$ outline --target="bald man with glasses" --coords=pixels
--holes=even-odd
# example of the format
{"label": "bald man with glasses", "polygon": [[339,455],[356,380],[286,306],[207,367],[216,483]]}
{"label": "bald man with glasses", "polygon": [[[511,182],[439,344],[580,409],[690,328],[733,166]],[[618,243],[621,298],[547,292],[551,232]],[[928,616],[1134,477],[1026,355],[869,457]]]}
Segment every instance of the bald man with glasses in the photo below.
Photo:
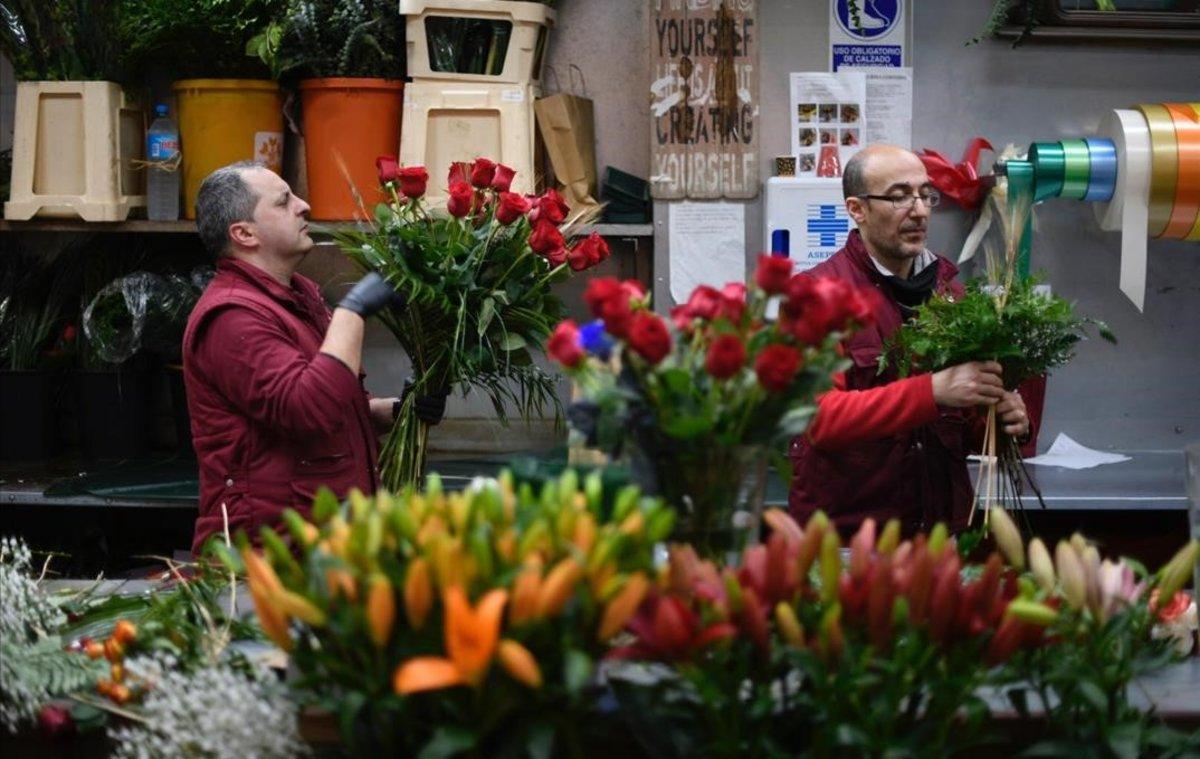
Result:
{"label": "bald man with glasses", "polygon": [[788,503],[792,514],[803,521],[818,509],[825,511],[844,534],[851,534],[867,516],[881,523],[896,517],[907,534],[944,522],[957,532],[965,528],[973,496],[966,458],[980,447],[985,416],[979,410],[995,404],[1004,430],[1018,439],[1029,436],[1032,427],[1020,393],[1004,389],[998,362],[973,362],[900,380],[894,367],[880,375],[878,359],[888,338],[936,292],[962,296],[955,264],[925,248],[929,213],[941,200],[920,159],[910,151],[887,145],[871,145],[847,162],[843,176],[844,205],[857,226],[842,249],[810,272],[812,276],[840,278],[859,288],[874,288],[882,297],[876,299],[875,324],[851,336],[843,346],[853,365],[837,378],[835,389],[821,398],[810,429],[792,442],[790,454],[795,469]]}

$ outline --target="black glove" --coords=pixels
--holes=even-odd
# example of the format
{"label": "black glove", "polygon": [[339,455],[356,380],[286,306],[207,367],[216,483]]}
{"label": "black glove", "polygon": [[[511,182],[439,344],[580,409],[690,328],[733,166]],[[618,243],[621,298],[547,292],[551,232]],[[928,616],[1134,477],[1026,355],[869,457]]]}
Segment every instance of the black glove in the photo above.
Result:
{"label": "black glove", "polygon": [[390,306],[397,309],[403,308],[406,304],[406,298],[398,292],[377,273],[373,272],[368,274],[359,281],[339,303],[338,307],[347,309],[365,318],[372,316],[384,308]]}
{"label": "black glove", "polygon": [[[417,418],[429,426],[434,426],[440,423],[444,417],[447,398],[450,392],[447,387],[430,393],[419,395],[413,401],[414,412]],[[411,391],[414,384],[412,377],[408,377],[405,382],[403,390],[399,400],[394,403],[393,416],[398,416],[400,408]]]}

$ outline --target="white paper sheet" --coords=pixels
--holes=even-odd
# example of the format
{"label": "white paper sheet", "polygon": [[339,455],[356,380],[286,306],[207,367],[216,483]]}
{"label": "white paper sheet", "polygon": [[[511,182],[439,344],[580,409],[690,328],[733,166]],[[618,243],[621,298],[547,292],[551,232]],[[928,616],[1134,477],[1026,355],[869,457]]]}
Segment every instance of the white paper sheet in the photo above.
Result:
{"label": "white paper sheet", "polygon": [[1077,470],[1091,468],[1102,465],[1122,462],[1132,460],[1129,456],[1095,450],[1083,446],[1064,433],[1060,433],[1046,453],[1025,460],[1026,464],[1054,466]]}
{"label": "white paper sheet", "polygon": [[912,121],[913,81],[911,68],[892,69],[866,69],[866,87],[865,91],[866,105],[865,144],[884,143],[912,149]]}
{"label": "white paper sheet", "polygon": [[719,202],[680,202],[669,205],[669,278],[670,292],[675,303],[684,303],[697,285],[706,284],[720,289],[727,282],[745,282],[746,274],[744,204]]}

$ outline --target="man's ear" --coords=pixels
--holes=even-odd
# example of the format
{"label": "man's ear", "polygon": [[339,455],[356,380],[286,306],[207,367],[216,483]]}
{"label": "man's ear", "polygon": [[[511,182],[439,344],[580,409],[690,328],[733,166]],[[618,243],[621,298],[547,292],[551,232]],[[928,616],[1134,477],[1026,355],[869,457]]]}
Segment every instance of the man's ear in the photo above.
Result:
{"label": "man's ear", "polygon": [[845,205],[848,215],[854,220],[857,225],[861,226],[866,216],[866,203],[863,199],[855,197],[845,198]]}
{"label": "man's ear", "polygon": [[257,237],[252,222],[246,221],[238,221],[231,224],[228,229],[228,235],[231,242],[238,247],[245,248],[255,248],[258,244]]}

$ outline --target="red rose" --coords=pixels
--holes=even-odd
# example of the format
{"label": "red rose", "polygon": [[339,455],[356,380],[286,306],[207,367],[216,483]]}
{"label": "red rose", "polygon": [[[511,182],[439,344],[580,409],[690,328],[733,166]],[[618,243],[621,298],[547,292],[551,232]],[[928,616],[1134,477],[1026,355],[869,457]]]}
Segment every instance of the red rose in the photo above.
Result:
{"label": "red rose", "polygon": [[598,264],[609,257],[610,252],[607,244],[598,233],[594,232],[586,238],[575,245],[570,252],[571,266],[573,270],[580,271]]}
{"label": "red rose", "polygon": [[499,192],[509,192],[515,174],[515,170],[502,164],[495,164],[494,174],[490,184],[491,188]]}
{"label": "red rose", "polygon": [[530,210],[531,205],[528,199],[519,194],[503,191],[499,195],[496,214],[496,218],[502,225],[508,225],[515,221]]}
{"label": "red rose", "polygon": [[613,277],[599,277],[589,281],[585,290],[584,299],[588,306],[592,316],[599,318],[602,314],[602,307],[604,303],[616,297],[624,291],[619,280]]}
{"label": "red rose", "polygon": [[544,253],[546,258],[553,267],[557,267],[569,261],[569,253],[566,248],[562,247]]}
{"label": "red rose", "polygon": [[851,317],[857,326],[864,327],[874,324],[876,308],[881,305],[882,297],[877,290],[870,288],[860,288],[853,292],[848,309]]}
{"label": "red rose", "polygon": [[631,348],[651,364],[658,364],[671,350],[671,339],[670,334],[663,320],[658,316],[646,311],[638,311],[633,315],[628,328],[628,342]]}
{"label": "red rose", "polygon": [[534,230],[528,241],[529,246],[535,253],[544,254],[564,247],[565,242],[561,233],[553,223],[541,222],[535,225]]}
{"label": "red rose", "polygon": [[800,366],[800,354],[794,348],[785,345],[775,344],[765,348],[755,361],[755,371],[760,384],[770,392],[783,392],[789,388]]}
{"label": "red rose", "polygon": [[471,213],[475,193],[467,183],[459,181],[451,184],[449,188],[449,195],[447,203],[447,210],[453,216],[462,218]]}
{"label": "red rose", "polygon": [[832,278],[813,278],[807,275],[798,275],[789,282],[784,303],[782,307],[781,326],[803,342],[815,345],[821,343],[830,332],[843,329],[853,310],[861,310],[861,306],[855,303],[855,290],[843,280]]}
{"label": "red rose", "polygon": [[75,732],[75,723],[69,710],[54,703],[43,706],[38,715],[39,728],[46,737],[54,738]]}
{"label": "red rose", "polygon": [[620,284],[622,291],[628,295],[632,299],[642,300],[645,295],[645,290],[640,281],[631,279],[625,279]]}
{"label": "red rose", "polygon": [[452,186],[457,182],[469,183],[471,170],[471,164],[463,162],[453,162],[450,166],[447,180],[448,186]]}
{"label": "red rose", "polygon": [[400,167],[396,156],[386,155],[377,156],[376,163],[380,184],[385,184],[396,181],[399,176]]}
{"label": "red rose", "polygon": [[766,255],[759,255],[755,277],[755,281],[759,288],[769,294],[780,294],[786,289],[792,274],[793,265],[790,258]]}
{"label": "red rose", "polygon": [[690,335],[693,331],[694,327],[692,315],[686,304],[677,306],[671,309],[670,314],[671,319],[676,329]]}
{"label": "red rose", "polygon": [[628,335],[630,324],[634,314],[631,298],[623,290],[618,296],[607,301],[601,305],[599,317],[603,320],[607,332],[624,340]]}
{"label": "red rose", "polygon": [[64,342],[71,342],[75,340],[76,336],[76,327],[72,324],[68,324],[63,330],[61,337]]}
{"label": "red rose", "polygon": [[495,175],[496,165],[493,161],[485,158],[478,158],[471,164],[470,171],[470,182],[475,188],[484,189],[489,187]]}
{"label": "red rose", "polygon": [[700,285],[695,288],[689,297],[686,305],[692,317],[706,320],[710,320],[716,317],[721,305],[722,294],[714,288],[707,285]]}
{"label": "red rose", "polygon": [[570,208],[560,194],[551,188],[533,201],[533,208],[530,213],[531,222],[537,222],[543,219],[555,225],[560,224],[564,221]]}
{"label": "red rose", "polygon": [[733,376],[741,369],[745,362],[746,356],[746,350],[741,340],[735,335],[726,334],[718,336],[709,347],[706,355],[705,364],[706,371],[716,379],[723,380]]}
{"label": "red rose", "polygon": [[411,199],[415,199],[421,197],[425,194],[429,176],[424,166],[412,166],[398,169],[398,177],[402,194]]}
{"label": "red rose", "polygon": [[575,367],[583,360],[586,355],[581,343],[578,327],[574,321],[568,319],[559,323],[547,341],[546,350],[548,356],[569,368]]}
{"label": "red rose", "polygon": [[746,287],[744,283],[738,282],[727,283],[722,289],[717,316],[725,318],[735,323],[740,322],[745,309]]}

